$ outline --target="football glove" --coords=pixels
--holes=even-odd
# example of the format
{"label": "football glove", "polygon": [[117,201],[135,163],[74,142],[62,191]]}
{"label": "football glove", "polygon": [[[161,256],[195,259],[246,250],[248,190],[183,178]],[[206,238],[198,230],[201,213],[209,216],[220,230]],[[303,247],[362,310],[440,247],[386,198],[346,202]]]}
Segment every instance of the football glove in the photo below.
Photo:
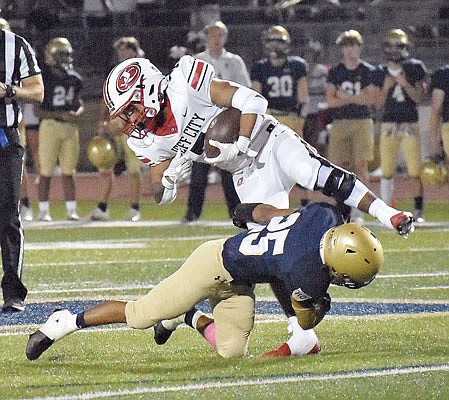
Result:
{"label": "football glove", "polygon": [[392,225],[396,230],[402,237],[407,238],[410,233],[414,232],[415,228],[415,219],[413,215],[409,212],[401,212],[391,217],[390,221]]}
{"label": "football glove", "polygon": [[217,156],[212,158],[206,157],[204,162],[211,163],[226,162],[234,160],[240,153],[246,154],[250,143],[250,139],[244,136],[239,136],[238,140],[233,143],[223,143],[210,139],[209,144],[219,149],[221,153]]}
{"label": "football glove", "polygon": [[179,149],[176,156],[173,158],[168,167],[164,172],[161,182],[165,188],[170,190],[173,189],[176,183],[186,178],[191,172],[192,164],[192,160],[185,156],[184,157]]}

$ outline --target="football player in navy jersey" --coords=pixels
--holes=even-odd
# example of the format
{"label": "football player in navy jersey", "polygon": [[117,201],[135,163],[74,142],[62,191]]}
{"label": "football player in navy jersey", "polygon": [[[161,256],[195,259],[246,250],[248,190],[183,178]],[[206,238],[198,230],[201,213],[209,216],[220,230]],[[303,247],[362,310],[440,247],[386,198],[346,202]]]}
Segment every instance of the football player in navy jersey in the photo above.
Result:
{"label": "football player in navy jersey", "polygon": [[[368,106],[374,103],[374,95],[375,91],[372,82],[374,67],[360,58],[363,41],[361,34],[354,30],[348,30],[339,35],[335,43],[342,49],[343,61],[330,69],[327,80],[326,99],[332,118],[328,148],[328,159],[334,163],[355,172],[363,182],[368,183],[368,162],[373,159],[374,135],[374,126],[370,111]],[[362,222],[363,218],[357,210],[353,209],[353,220]]]}
{"label": "football player in navy jersey", "polygon": [[434,161],[441,162],[443,157],[441,155],[440,142],[442,141],[444,151],[446,159],[446,164],[449,164],[449,63],[436,69],[433,74],[431,80],[430,88],[432,96],[432,104],[430,122],[430,147],[433,154],[432,159]]}
{"label": "football player in navy jersey", "polygon": [[208,299],[212,307],[213,319],[204,315],[195,321],[185,320],[200,331],[223,358],[238,357],[246,354],[250,335],[254,325],[255,307],[254,286],[259,283],[276,283],[289,294],[291,305],[301,327],[307,330],[317,326],[330,308],[331,299],[327,291],[331,283],[354,289],[365,286],[372,281],[383,263],[383,251],[380,242],[367,228],[354,224],[343,224],[342,216],[334,207],[326,203],[313,204],[293,213],[265,204],[253,204],[250,220],[267,224],[226,239],[213,240],[200,245],[177,271],[154,287],[148,294],[135,301],[107,301],[78,314],[72,314],[67,309],[54,312],[43,326],[30,336],[26,350],[27,357],[31,360],[36,359],[57,340],[79,329],[113,323],[125,323],[134,329],[147,329],[163,319],[183,314],[200,301]]}
{"label": "football player in navy jersey", "polygon": [[[251,70],[251,84],[253,89],[263,95],[268,100],[268,113],[276,117],[279,122],[289,127],[303,137],[303,130],[308,111],[309,100],[307,78],[308,67],[306,62],[302,57],[290,55],[291,40],[289,32],[282,26],[277,25],[269,28],[263,35],[263,41],[266,57],[255,62]],[[301,205],[305,206],[310,200],[306,190],[301,190]]]}
{"label": "football player in navy jersey", "polygon": [[41,120],[39,131],[39,145],[38,152],[39,156],[40,172],[38,189],[39,207],[39,221],[51,222],[49,202],[49,194],[51,179],[58,161],[62,172],[62,182],[67,211],[67,219],[72,221],[79,220],[77,212],[75,193],[75,186],[73,175],[78,162],[79,152],[79,133],[77,123],[84,110],[83,104],[80,94],[82,87],[82,79],[73,66],[73,49],[71,43],[65,38],[59,37],[50,40],[45,49],[45,65],[42,72],[45,88],[44,102],[36,108],[36,114]]}
{"label": "football player in navy jersey", "polygon": [[394,190],[394,176],[396,171],[399,149],[402,145],[403,152],[414,193],[415,210],[414,214],[417,222],[423,222],[423,187],[419,177],[422,163],[421,159],[420,138],[418,122],[418,113],[417,106],[423,101],[425,93],[424,84],[426,73],[426,69],[422,61],[409,57],[410,42],[407,34],[399,29],[392,29],[386,34],[383,44],[383,50],[387,60],[386,64],[380,65],[376,71],[374,81],[379,90],[380,94],[377,98],[377,107],[383,110],[379,150],[382,175],[380,186],[381,197],[387,204],[391,204],[392,197]]}
{"label": "football player in navy jersey", "polygon": [[289,54],[291,41],[288,31],[283,26],[273,26],[264,33],[264,46],[267,57],[255,62],[251,70],[251,74],[252,88],[263,95],[268,100],[268,112],[273,115],[282,123],[288,126],[301,135],[308,107],[307,64],[303,58]]}

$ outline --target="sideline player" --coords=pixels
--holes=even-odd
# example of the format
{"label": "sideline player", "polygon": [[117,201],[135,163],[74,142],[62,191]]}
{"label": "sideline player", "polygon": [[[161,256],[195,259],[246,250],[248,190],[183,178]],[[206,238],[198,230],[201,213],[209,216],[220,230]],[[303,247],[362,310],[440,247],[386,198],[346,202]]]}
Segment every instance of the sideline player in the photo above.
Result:
{"label": "sideline player", "polygon": [[[441,163],[445,156],[446,163],[449,167],[449,63],[436,69],[433,74],[431,80],[430,88],[432,96],[431,111],[431,115],[429,124],[430,138],[430,148],[432,152],[432,158],[434,162]],[[441,150],[441,140],[442,142],[444,154]]]}
{"label": "sideline player", "polygon": [[226,358],[244,356],[247,352],[249,338],[254,325],[255,307],[254,287],[258,283],[276,282],[288,293],[291,306],[300,325],[305,329],[312,329],[322,320],[329,309],[331,300],[327,291],[330,283],[354,289],[364,286],[372,281],[383,263],[383,251],[380,242],[367,228],[354,224],[342,224],[342,216],[334,207],[326,203],[317,203],[291,214],[286,210],[280,210],[268,205],[260,204],[253,208],[253,216],[259,223],[268,222],[266,226],[244,232],[233,237],[206,242],[198,247],[177,271],[154,287],[148,294],[135,301],[108,301],[75,315],[66,310],[55,311],[43,326],[29,337],[25,355],[31,360],[36,359],[57,340],[77,330],[93,326],[115,323],[126,323],[134,329],[147,329],[163,319],[183,314],[200,301],[208,299],[213,310],[213,320],[204,316],[192,323],[216,349],[221,356]]}
{"label": "sideline player", "polygon": [[[374,148],[374,124],[370,114],[369,104],[373,104],[375,89],[372,83],[372,77],[375,67],[360,58],[363,44],[363,38],[357,30],[349,30],[340,34],[336,40],[336,45],[340,47],[343,57],[342,62],[330,69],[327,80],[326,99],[332,118],[328,148],[328,157],[331,162],[355,172],[364,183],[368,183],[368,161],[372,160]],[[353,219],[358,222],[363,222],[363,217],[357,210],[353,208]]]}
{"label": "sideline player", "polygon": [[77,213],[75,185],[73,176],[78,162],[79,152],[79,133],[77,123],[84,109],[80,93],[82,86],[82,79],[73,66],[73,48],[68,39],[61,37],[50,39],[45,48],[45,64],[42,72],[45,88],[44,102],[35,109],[35,113],[41,120],[39,131],[39,182],[38,187],[39,209],[38,220],[48,222],[53,221],[50,212],[49,197],[50,185],[54,170],[58,161],[62,172],[62,183],[67,211],[66,216],[68,220],[75,221],[80,219]]}
{"label": "sideline player", "polygon": [[[263,42],[266,58],[256,61],[252,67],[251,74],[252,88],[263,95],[268,100],[268,113],[274,116],[280,123],[288,126],[302,137],[305,119],[308,113],[309,98],[308,94],[307,73],[308,67],[306,61],[300,57],[290,55],[291,45],[290,33],[282,26],[276,25],[269,28],[263,35]],[[309,200],[307,191],[301,190],[301,205],[305,206]]]}
{"label": "sideline player", "polygon": [[394,190],[394,176],[396,171],[399,148],[402,147],[414,196],[415,216],[417,222],[424,222],[423,186],[419,176],[420,176],[422,162],[421,157],[420,137],[417,106],[423,101],[425,93],[424,82],[426,75],[426,69],[422,61],[409,57],[410,44],[408,36],[405,32],[399,29],[392,29],[386,33],[383,44],[383,51],[387,59],[387,63],[379,66],[374,75],[374,84],[379,87],[379,93],[377,107],[383,110],[380,141],[379,147],[382,176],[380,183],[380,191],[381,197],[387,204],[391,204],[392,197]]}
{"label": "sideline player", "polygon": [[[376,197],[355,175],[332,164],[288,127],[279,123],[274,117],[266,114],[267,101],[261,95],[250,89],[232,82],[214,79],[214,69],[209,63],[184,55],[169,76],[164,76],[149,60],[140,58],[128,60],[115,67],[108,76],[104,88],[104,97],[112,118],[119,117],[124,120],[123,132],[129,136],[128,144],[142,161],[150,166],[151,188],[152,195],[158,204],[170,203],[176,197],[177,183],[189,174],[192,159],[211,163],[232,172],[237,193],[243,203],[267,203],[282,209],[289,209],[289,192],[296,183],[310,190],[320,191],[346,205],[358,208],[376,218],[386,226],[405,236],[414,229],[412,214],[393,209]],[[209,124],[221,111],[232,106],[241,111],[239,139],[233,144],[214,143],[221,151],[219,156],[212,159],[205,157],[203,149],[204,134]],[[307,336],[311,349],[316,345],[317,339],[313,331],[302,331],[299,327],[294,342],[301,341],[301,337]],[[294,314],[283,293],[283,300],[276,294],[284,309]]]}

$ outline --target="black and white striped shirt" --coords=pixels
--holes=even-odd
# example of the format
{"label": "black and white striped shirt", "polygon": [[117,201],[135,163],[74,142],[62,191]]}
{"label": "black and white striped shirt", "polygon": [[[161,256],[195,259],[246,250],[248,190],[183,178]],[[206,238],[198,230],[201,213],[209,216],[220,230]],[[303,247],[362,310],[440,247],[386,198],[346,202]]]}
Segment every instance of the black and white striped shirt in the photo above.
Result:
{"label": "black and white striped shirt", "polygon": [[[34,51],[27,41],[23,38],[9,31],[4,30],[0,30],[0,82],[4,82],[8,85],[20,85],[20,81],[28,77],[42,73],[38,65]],[[11,103],[3,97],[0,101],[0,127],[4,128],[17,127],[19,121],[20,111],[19,104],[15,99]]]}

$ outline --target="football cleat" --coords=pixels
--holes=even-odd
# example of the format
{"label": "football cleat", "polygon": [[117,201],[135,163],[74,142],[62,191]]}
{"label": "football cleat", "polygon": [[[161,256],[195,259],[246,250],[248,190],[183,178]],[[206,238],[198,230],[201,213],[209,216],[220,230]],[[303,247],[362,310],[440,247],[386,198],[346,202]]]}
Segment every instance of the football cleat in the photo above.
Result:
{"label": "football cleat", "polygon": [[50,315],[50,316],[45,324],[40,327],[37,331],[30,335],[26,349],[26,355],[29,360],[35,360],[56,341],[68,334],[77,330],[76,320],[69,310],[57,310]]}
{"label": "football cleat", "polygon": [[413,212],[416,221],[416,223],[421,223],[425,222],[424,214],[422,209],[418,209]]}
{"label": "football cleat", "polygon": [[33,212],[31,208],[31,207],[22,206],[20,211],[21,217],[22,220],[25,221],[29,222],[33,221]]}
{"label": "football cleat", "polygon": [[412,213],[408,212],[401,212],[390,218],[392,226],[396,229],[399,234],[405,238],[407,238],[410,233],[414,232],[415,228],[415,219]]}
{"label": "football cleat", "polygon": [[98,207],[94,209],[90,215],[89,218],[91,221],[107,221],[110,219],[109,210],[103,211],[99,208]]}
{"label": "football cleat", "polygon": [[125,217],[126,220],[134,222],[138,221],[142,218],[141,217],[139,210],[136,209],[131,207],[128,211]]}
{"label": "football cleat", "polygon": [[162,345],[166,343],[170,337],[174,330],[170,330],[166,328],[162,325],[162,322],[158,322],[154,327],[154,338],[155,342],[159,345]]}
{"label": "football cleat", "polygon": [[77,211],[68,211],[66,217],[68,221],[79,221],[80,217],[79,216],[76,212]]}
{"label": "football cleat", "polygon": [[[292,355],[291,352],[289,345],[287,343],[283,343],[279,348],[271,351],[264,354],[264,356],[269,357],[288,357]],[[319,342],[316,342],[314,346],[312,348],[307,354],[308,355],[312,354],[316,354],[321,351],[321,346],[320,348]]]}
{"label": "football cleat", "polygon": [[52,221],[52,217],[50,215],[48,211],[42,211],[44,212],[39,212],[38,219],[39,221],[46,222],[50,222]]}

